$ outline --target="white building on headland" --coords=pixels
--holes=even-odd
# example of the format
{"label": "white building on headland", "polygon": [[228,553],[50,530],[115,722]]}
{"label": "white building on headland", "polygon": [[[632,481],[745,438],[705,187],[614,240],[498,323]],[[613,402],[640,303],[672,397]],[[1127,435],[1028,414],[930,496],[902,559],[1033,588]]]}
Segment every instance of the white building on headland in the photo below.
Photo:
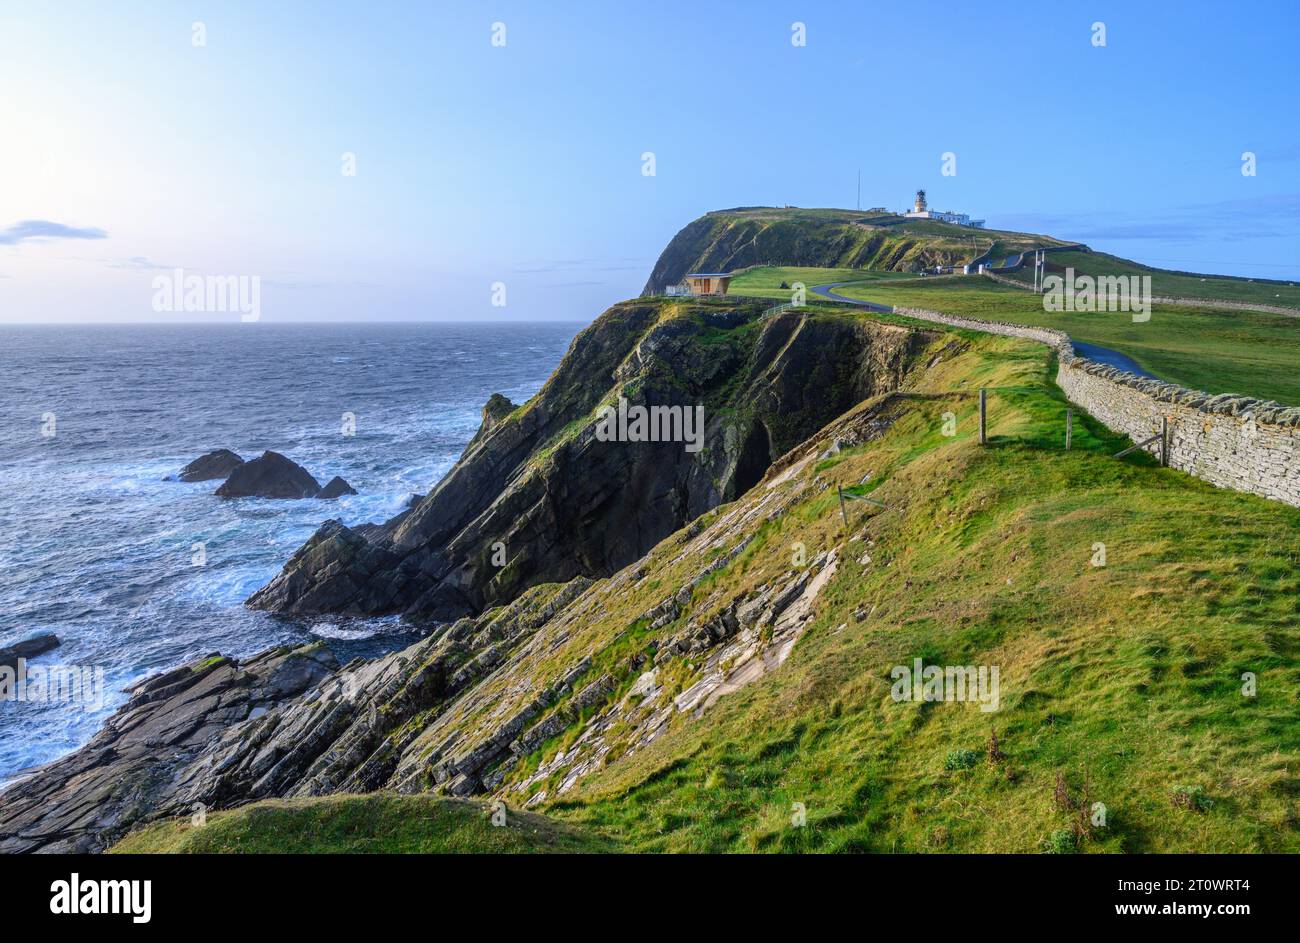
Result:
{"label": "white building on headland", "polygon": [[984,228],[985,220],[973,220],[966,214],[956,213],[949,211],[933,211],[928,208],[924,189],[917,191],[913,210],[902,213],[907,219],[929,219],[976,228]]}

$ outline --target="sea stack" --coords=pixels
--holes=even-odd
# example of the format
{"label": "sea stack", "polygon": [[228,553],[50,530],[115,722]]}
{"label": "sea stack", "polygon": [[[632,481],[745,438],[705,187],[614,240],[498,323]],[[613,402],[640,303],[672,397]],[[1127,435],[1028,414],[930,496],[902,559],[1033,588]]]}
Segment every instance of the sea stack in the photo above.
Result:
{"label": "sea stack", "polygon": [[242,497],[258,497],[278,499],[294,499],[314,497],[321,491],[321,486],[306,469],[284,456],[273,451],[266,451],[262,456],[237,466],[226,481],[214,492],[217,496],[229,498]]}

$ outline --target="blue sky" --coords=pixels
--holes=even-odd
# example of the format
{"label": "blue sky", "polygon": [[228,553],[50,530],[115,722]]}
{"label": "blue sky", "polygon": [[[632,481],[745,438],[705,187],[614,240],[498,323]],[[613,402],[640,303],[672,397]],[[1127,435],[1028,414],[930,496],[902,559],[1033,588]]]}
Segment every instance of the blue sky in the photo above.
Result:
{"label": "blue sky", "polygon": [[[589,320],[611,303],[639,292],[659,251],[679,228],[709,209],[743,205],[853,206],[859,169],[864,206],[902,207],[923,186],[935,207],[968,212],[993,226],[1044,232],[1168,268],[1300,279],[1300,134],[1294,119],[1300,84],[1300,6],[1285,1],[1234,7],[1195,3],[1051,3],[1030,9],[982,4],[761,2],[555,3],[4,3],[0,23],[0,321],[193,320],[201,316],[153,312],[151,279],[167,271],[261,277],[263,320]],[[941,154],[957,154],[957,176],[941,176]],[[1242,176],[1242,152],[1257,154],[1257,176]],[[492,283],[506,284],[506,306],[491,305]],[[1092,46],[1092,23],[1106,25],[1106,47]],[[806,24],[806,46],[790,43],[795,22]],[[356,154],[356,176],[341,173],[344,152]],[[646,151],[655,153],[655,177],[640,172]],[[497,21],[506,24],[504,47],[490,42]],[[193,45],[195,22],[204,24],[206,45]]]}

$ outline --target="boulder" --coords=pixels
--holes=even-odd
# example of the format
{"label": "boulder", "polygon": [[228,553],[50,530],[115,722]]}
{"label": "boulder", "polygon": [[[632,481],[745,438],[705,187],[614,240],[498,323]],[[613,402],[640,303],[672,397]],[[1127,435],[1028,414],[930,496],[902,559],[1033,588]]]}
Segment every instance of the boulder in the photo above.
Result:
{"label": "boulder", "polygon": [[19,642],[11,646],[0,648],[0,667],[6,666],[16,670],[19,658],[27,660],[34,658],[59,646],[61,641],[53,634],[45,633]]}
{"label": "boulder", "polygon": [[176,477],[178,481],[191,482],[225,479],[239,466],[245,461],[237,454],[227,449],[219,449],[201,456],[184,467]]}
{"label": "boulder", "polygon": [[230,498],[241,497],[258,497],[280,499],[289,499],[315,497],[321,490],[321,486],[307,470],[281,454],[267,450],[262,456],[237,466],[226,481],[214,492],[217,496]]}
{"label": "boulder", "polygon": [[346,480],[339,476],[334,476],[316,495],[317,498],[327,500],[335,499],[344,495],[354,495],[358,493]]}

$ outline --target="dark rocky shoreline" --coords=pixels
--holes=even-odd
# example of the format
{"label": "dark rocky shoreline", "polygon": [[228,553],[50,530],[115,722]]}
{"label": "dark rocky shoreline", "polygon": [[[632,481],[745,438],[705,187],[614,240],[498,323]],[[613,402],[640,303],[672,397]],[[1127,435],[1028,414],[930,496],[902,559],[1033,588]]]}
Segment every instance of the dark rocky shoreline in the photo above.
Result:
{"label": "dark rocky shoreline", "polygon": [[88,744],[68,756],[32,770],[0,794],[0,853],[102,851],[140,820],[163,808],[189,812],[167,804],[171,777],[230,725],[254,716],[316,686],[339,665],[322,643],[292,648],[274,648],[241,662],[214,654],[146,679],[130,689],[131,700],[114,714]]}

